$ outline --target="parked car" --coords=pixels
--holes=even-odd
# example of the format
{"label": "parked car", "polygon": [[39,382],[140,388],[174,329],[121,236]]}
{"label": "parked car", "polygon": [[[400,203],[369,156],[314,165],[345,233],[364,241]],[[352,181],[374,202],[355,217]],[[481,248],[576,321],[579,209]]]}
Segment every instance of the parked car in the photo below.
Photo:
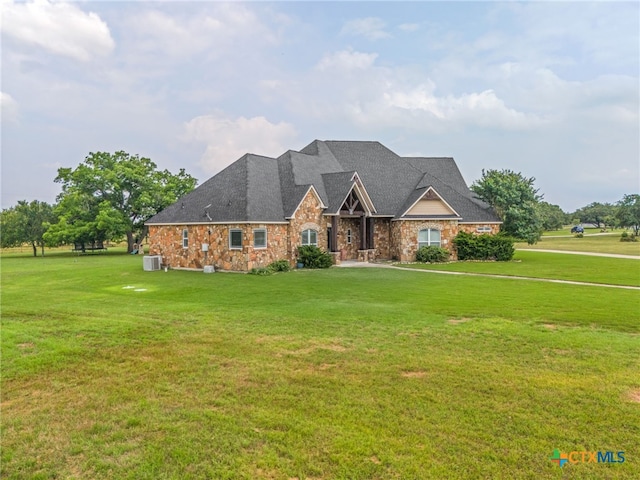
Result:
{"label": "parked car", "polygon": [[571,229],[571,233],[584,233],[584,228],[580,225],[576,225],[578,226],[573,226]]}

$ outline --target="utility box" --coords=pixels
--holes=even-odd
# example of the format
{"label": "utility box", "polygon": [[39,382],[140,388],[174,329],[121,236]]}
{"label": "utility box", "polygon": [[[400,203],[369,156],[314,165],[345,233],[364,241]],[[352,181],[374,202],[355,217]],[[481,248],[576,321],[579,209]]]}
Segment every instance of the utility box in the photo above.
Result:
{"label": "utility box", "polygon": [[209,244],[207,243],[203,243],[201,249],[202,247],[202,252],[208,252],[209,250]]}
{"label": "utility box", "polygon": [[208,266],[204,266],[204,273],[214,273],[214,266],[212,265],[206,265]]}
{"label": "utility box", "polygon": [[143,256],[143,271],[153,271],[161,269],[162,257],[158,255],[148,256]]}

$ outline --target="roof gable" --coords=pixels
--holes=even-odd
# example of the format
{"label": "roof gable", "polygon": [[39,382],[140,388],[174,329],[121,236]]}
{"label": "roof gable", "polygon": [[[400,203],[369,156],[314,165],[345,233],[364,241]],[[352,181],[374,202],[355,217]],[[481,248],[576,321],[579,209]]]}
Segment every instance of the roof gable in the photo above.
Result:
{"label": "roof gable", "polygon": [[421,194],[401,216],[428,216],[445,215],[455,217],[461,217],[436,191],[432,186],[429,186],[425,189],[420,187]]}

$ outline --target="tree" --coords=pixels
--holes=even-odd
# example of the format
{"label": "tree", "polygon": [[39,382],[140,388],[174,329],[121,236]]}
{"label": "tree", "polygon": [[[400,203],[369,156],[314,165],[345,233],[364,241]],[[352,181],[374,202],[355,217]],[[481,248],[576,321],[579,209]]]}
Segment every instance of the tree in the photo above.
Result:
{"label": "tree", "polygon": [[635,236],[638,236],[640,231],[640,194],[625,194],[622,199],[617,204],[618,208],[616,214],[620,226],[626,228],[633,228]]}
{"label": "tree", "polygon": [[493,207],[503,223],[500,230],[516,238],[525,240],[530,244],[536,243],[541,235],[542,225],[537,206],[542,197],[534,187],[535,178],[527,178],[518,173],[508,170],[483,170],[481,179],[472,184],[471,189],[477,196]]}
{"label": "tree", "polygon": [[608,203],[591,202],[592,203],[577,210],[573,216],[578,217],[582,223],[590,223],[595,224],[599,229],[601,225],[606,226],[605,218],[615,216],[616,207]]}
{"label": "tree", "polygon": [[567,221],[567,215],[558,205],[554,205],[544,201],[540,201],[537,205],[538,210],[538,214],[542,222],[542,228],[545,230],[560,230]]}
{"label": "tree", "polygon": [[55,216],[53,211],[53,207],[47,203],[34,200],[30,203],[25,200],[21,200],[13,207],[3,210],[0,219],[1,243],[3,248],[8,247],[17,246],[27,243],[32,245],[34,258],[37,254],[37,247],[41,248],[42,256],[44,256],[44,251],[45,243],[44,235],[51,222],[55,221]]}
{"label": "tree", "polygon": [[136,237],[142,237],[145,221],[193,189],[198,181],[182,169],[176,174],[171,174],[168,170],[158,171],[155,163],[147,158],[131,155],[123,151],[119,151],[112,154],[104,152],[90,153],[83,163],[76,168],[60,168],[55,181],[62,184],[62,191],[58,198],[57,212],[60,220],[50,228],[45,237],[62,242],[83,242],[117,240],[126,236],[129,252],[133,251],[133,245]]}

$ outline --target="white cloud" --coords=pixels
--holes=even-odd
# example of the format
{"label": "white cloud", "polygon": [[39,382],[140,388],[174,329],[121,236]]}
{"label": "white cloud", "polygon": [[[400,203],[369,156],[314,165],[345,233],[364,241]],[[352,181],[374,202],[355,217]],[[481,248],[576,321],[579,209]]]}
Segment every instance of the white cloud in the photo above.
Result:
{"label": "white cloud", "polygon": [[12,96],[4,92],[0,92],[0,101],[1,123],[9,122],[12,123],[18,123],[18,113],[19,109],[18,104]]}
{"label": "white cloud", "polygon": [[[245,41],[256,47],[278,44],[279,40],[278,35],[264,24],[257,12],[237,3],[213,3],[196,15],[189,13],[169,13],[158,9],[146,11],[129,19],[130,30],[129,34],[136,39],[134,47],[145,52],[152,52],[173,57],[188,57],[202,53],[207,57],[216,57],[227,51],[234,51]],[[277,22],[286,23],[287,19],[281,15],[276,18]]]}
{"label": "white cloud", "polygon": [[342,35],[363,36],[370,40],[377,40],[392,37],[385,29],[386,23],[379,18],[373,17],[367,17],[365,18],[360,18],[348,21],[344,25],[341,31]]}
{"label": "white cloud", "polygon": [[378,55],[374,53],[371,54],[356,52],[349,50],[344,50],[331,54],[327,54],[320,60],[316,66],[317,69],[322,71],[332,69],[346,71],[356,69],[367,69],[373,65]]}
{"label": "white cloud", "polygon": [[398,26],[399,29],[406,32],[412,32],[416,31],[420,28],[419,24],[413,23],[403,23]]}
{"label": "white cloud", "polygon": [[334,123],[346,119],[354,125],[372,131],[383,131],[389,128],[404,128],[412,131],[433,132],[460,130],[468,126],[514,130],[523,130],[537,127],[549,121],[548,115],[540,114],[531,109],[524,110],[512,105],[491,88],[479,89],[461,93],[443,93],[436,82],[422,71],[411,68],[391,68],[376,65],[377,54],[347,50],[324,55],[305,81],[299,81],[281,89],[289,106],[307,116],[312,115],[321,121]]}
{"label": "white cloud", "polygon": [[215,114],[199,116],[194,118],[185,124],[183,139],[190,142],[206,143],[206,149],[200,160],[200,165],[206,173],[212,174],[219,171],[246,153],[253,153],[266,156],[278,156],[288,150],[296,136],[296,130],[291,124],[284,122],[272,123],[262,116],[249,118],[241,117],[233,119],[224,116],[220,111]]}
{"label": "white cloud", "polygon": [[15,3],[11,0],[2,2],[3,17],[2,22],[2,28],[3,32],[21,42],[42,48],[52,53],[82,61],[87,61],[94,57],[107,55],[113,51],[115,44],[107,25],[96,13],[86,13],[73,4],[62,2],[51,2],[47,0],[37,0],[25,3]]}

